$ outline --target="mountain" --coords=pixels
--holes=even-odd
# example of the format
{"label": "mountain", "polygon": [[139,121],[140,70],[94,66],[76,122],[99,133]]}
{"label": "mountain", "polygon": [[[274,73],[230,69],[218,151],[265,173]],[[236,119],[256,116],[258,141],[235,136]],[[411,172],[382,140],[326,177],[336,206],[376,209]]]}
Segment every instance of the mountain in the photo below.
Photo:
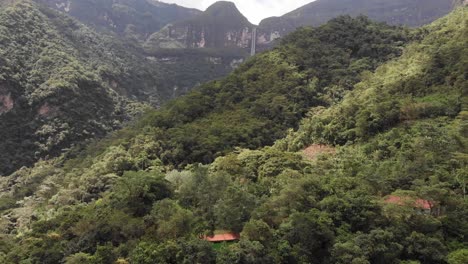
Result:
{"label": "mountain", "polygon": [[240,12],[233,2],[219,1],[208,7],[206,11],[192,18],[176,22],[168,25],[160,31],[150,36],[144,45],[149,49],[160,48],[204,48],[219,49],[230,48],[241,49],[250,48],[253,26]]}
{"label": "mountain", "polygon": [[62,150],[89,138],[101,137],[110,131],[121,126],[122,122],[127,121],[142,107],[132,101],[140,98],[158,105],[165,96],[165,91],[159,87],[161,73],[157,64],[145,63],[145,58],[124,43],[110,37],[102,36],[64,15],[29,1],[13,1],[0,10],[0,52],[1,56],[0,73],[0,132],[2,139],[0,143],[0,174],[8,174],[23,166],[29,166],[39,159],[59,155]]}
{"label": "mountain", "polygon": [[84,23],[94,28],[114,32],[120,35],[139,40],[143,40],[153,33],[158,31],[167,24],[176,21],[189,18],[202,13],[195,9],[186,8],[173,4],[168,4],[154,0],[35,0],[38,2],[66,13]]}
{"label": "mountain", "polygon": [[[227,17],[242,24],[247,24],[246,20],[231,3],[220,3],[216,4],[203,14],[199,10],[185,8],[174,4],[168,4],[154,0],[87,0],[83,1],[73,0],[68,1],[56,0],[33,0],[39,3],[64,13],[87,25],[100,33],[125,44],[126,49],[130,49],[132,53],[136,53],[140,60],[153,65],[156,76],[165,76],[161,78],[157,77],[159,81],[154,84],[162,94],[161,102],[183,94],[192,88],[204,82],[225,76],[245,60],[247,52],[240,49],[215,51],[211,50],[198,51],[182,49],[172,49],[180,46],[177,41],[163,39],[156,41],[156,36],[163,34],[157,32],[166,32],[168,27],[164,28],[168,23],[178,23],[194,18],[193,23],[204,23],[211,28],[217,24],[222,24],[220,17]],[[227,30],[232,28],[236,23],[232,23],[221,30]],[[217,37],[223,34],[217,29]],[[147,101],[144,96],[136,98]],[[160,41],[163,48],[158,47]],[[216,35],[208,34],[210,38]],[[171,42],[176,45],[172,46]]]}
{"label": "mountain", "polygon": [[[1,1],[2,5],[0,12],[0,52],[1,56],[0,73],[0,136],[4,139],[0,143],[0,175],[9,174],[23,166],[30,166],[38,160],[58,156],[70,147],[92,138],[101,137],[117,128],[151,105],[158,107],[168,100],[185,93],[196,85],[226,75],[244,59],[236,53],[220,52],[161,51],[149,53],[133,42],[114,34],[105,34],[99,33],[61,12],[51,9],[47,6],[26,0]],[[83,1],[78,3],[95,3]],[[70,8],[76,7],[70,4]]]}
{"label": "mountain", "polygon": [[[22,169],[7,177],[0,178],[0,262],[6,263],[318,263],[465,263],[468,204],[466,200],[467,150],[467,95],[468,47],[466,43],[467,8],[465,6],[421,29],[407,29],[373,22],[363,17],[338,17],[317,28],[302,28],[287,37],[275,49],[255,56],[224,79],[208,83],[173,101],[158,111],[151,111],[134,124],[90,145],[85,150],[75,149],[58,158],[39,162],[33,167]],[[240,240],[215,246],[204,240],[204,236],[227,231],[240,233]]]}
{"label": "mountain", "polygon": [[353,16],[364,15],[376,21],[380,21],[396,25],[404,25],[414,27],[427,24],[449,13],[454,7],[454,0],[395,0],[391,1],[385,0],[317,0],[308,4],[280,17],[273,17],[265,19],[259,24],[257,44],[261,45],[269,44],[276,39],[286,35],[301,26],[317,26],[325,23],[332,18],[342,15],[349,15]]}

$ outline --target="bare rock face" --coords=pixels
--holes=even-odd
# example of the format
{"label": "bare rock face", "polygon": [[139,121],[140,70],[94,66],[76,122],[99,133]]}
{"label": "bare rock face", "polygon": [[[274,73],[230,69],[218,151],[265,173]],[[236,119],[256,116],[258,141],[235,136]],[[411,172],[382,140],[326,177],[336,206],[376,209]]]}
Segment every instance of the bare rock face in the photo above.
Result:
{"label": "bare rock face", "polygon": [[193,18],[168,25],[158,32],[151,35],[146,41],[145,46],[147,49],[168,48],[212,48],[219,49],[230,48],[249,49],[252,41],[252,33],[254,26],[240,13],[235,4],[230,2],[220,1],[212,5],[203,13]]}
{"label": "bare rock face", "polygon": [[41,105],[37,111],[37,114],[41,117],[47,118],[52,117],[57,115],[59,110],[58,107],[50,105],[48,102],[45,102],[45,103]]}
{"label": "bare rock face", "polygon": [[11,94],[7,89],[1,86],[0,87],[0,115],[4,113],[6,113],[13,109],[14,105],[15,104]]}

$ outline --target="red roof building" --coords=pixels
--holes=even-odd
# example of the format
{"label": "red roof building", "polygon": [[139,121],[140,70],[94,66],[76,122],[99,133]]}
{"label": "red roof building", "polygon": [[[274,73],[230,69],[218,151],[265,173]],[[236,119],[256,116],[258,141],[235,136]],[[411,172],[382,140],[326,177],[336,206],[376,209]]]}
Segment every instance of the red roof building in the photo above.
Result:
{"label": "red roof building", "polygon": [[434,207],[433,203],[427,200],[419,199],[414,200],[414,203],[413,199],[409,197],[407,197],[393,196],[393,195],[388,197],[385,201],[387,203],[399,205],[408,205],[409,203],[413,202],[412,207],[413,205],[413,207],[425,210],[430,210]]}
{"label": "red roof building", "polygon": [[226,233],[222,234],[217,234],[213,236],[204,236],[203,239],[210,242],[222,242],[235,241],[240,239],[240,235],[239,234],[231,233]]}

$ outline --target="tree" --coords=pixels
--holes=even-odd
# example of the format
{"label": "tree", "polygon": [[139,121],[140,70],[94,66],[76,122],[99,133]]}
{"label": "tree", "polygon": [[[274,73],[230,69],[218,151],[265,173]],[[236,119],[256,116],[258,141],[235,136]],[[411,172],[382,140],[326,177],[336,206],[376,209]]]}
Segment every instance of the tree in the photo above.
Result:
{"label": "tree", "polygon": [[142,216],[147,214],[151,209],[154,202],[170,197],[172,195],[172,191],[168,183],[164,178],[164,175],[153,172],[147,172],[142,171],[138,172],[126,172],[116,183],[113,188],[113,191],[111,197],[111,201],[115,207],[128,211],[136,216]]}
{"label": "tree", "polygon": [[410,236],[406,238],[405,245],[406,243],[406,250],[411,259],[415,259],[420,260],[422,264],[429,263],[443,263],[447,254],[447,250],[443,243],[439,239],[415,232],[412,232]]}
{"label": "tree", "polygon": [[242,238],[245,239],[253,241],[258,241],[264,245],[266,245],[270,243],[274,236],[273,237],[273,232],[269,226],[264,221],[260,220],[251,219],[250,221],[245,224],[241,235]]}
{"label": "tree", "polygon": [[92,255],[85,253],[81,252],[68,256],[65,260],[65,264],[89,264],[94,263],[95,259]]}
{"label": "tree", "polygon": [[192,212],[179,206],[175,201],[167,199],[159,201],[154,204],[151,214],[146,217],[146,221],[150,220],[154,223],[156,230],[155,238],[160,240],[171,239],[175,239],[187,236],[191,233],[194,223],[194,217]]}
{"label": "tree", "polygon": [[177,257],[180,252],[180,248],[176,242],[177,241],[169,240],[164,243],[165,244],[161,244],[146,242],[140,242],[137,246],[130,254],[130,259],[131,263],[140,264],[151,264],[155,263],[168,264],[174,264],[178,263],[178,257]]}
{"label": "tree", "polygon": [[318,263],[326,262],[330,258],[330,253],[334,238],[334,234],[331,228],[332,221],[327,214],[316,209],[313,209],[306,213],[294,213],[290,216],[288,221],[282,224],[279,231],[283,236],[284,239],[288,241],[292,248],[291,255],[297,260]]}
{"label": "tree", "polygon": [[218,228],[223,229],[230,230],[234,232],[238,232],[242,231],[244,223],[248,221],[250,217],[250,215],[256,204],[256,197],[252,195],[247,192],[240,186],[233,185],[228,187],[224,194],[221,198],[214,206],[214,212],[216,219],[216,223]]}
{"label": "tree", "polygon": [[257,241],[241,240],[240,242],[221,249],[218,254],[217,259],[217,263],[224,264],[252,264],[257,263],[262,264],[273,263],[273,260],[263,245]]}
{"label": "tree", "polygon": [[462,249],[455,251],[451,252],[448,256],[448,263],[451,264],[461,264],[468,263],[468,249]]}

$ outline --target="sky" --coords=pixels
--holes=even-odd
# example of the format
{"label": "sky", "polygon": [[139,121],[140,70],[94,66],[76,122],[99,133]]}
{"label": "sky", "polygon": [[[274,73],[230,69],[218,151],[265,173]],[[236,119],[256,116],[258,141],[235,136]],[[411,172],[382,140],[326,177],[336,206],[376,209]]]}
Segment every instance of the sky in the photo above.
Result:
{"label": "sky", "polygon": [[[280,16],[306,4],[315,1],[313,0],[229,0],[235,3],[239,10],[248,18],[251,23],[258,24],[262,19],[273,16]],[[218,0],[161,0],[161,2],[171,3],[175,3],[179,5],[187,7],[196,8],[204,11],[208,7],[212,4]]]}

